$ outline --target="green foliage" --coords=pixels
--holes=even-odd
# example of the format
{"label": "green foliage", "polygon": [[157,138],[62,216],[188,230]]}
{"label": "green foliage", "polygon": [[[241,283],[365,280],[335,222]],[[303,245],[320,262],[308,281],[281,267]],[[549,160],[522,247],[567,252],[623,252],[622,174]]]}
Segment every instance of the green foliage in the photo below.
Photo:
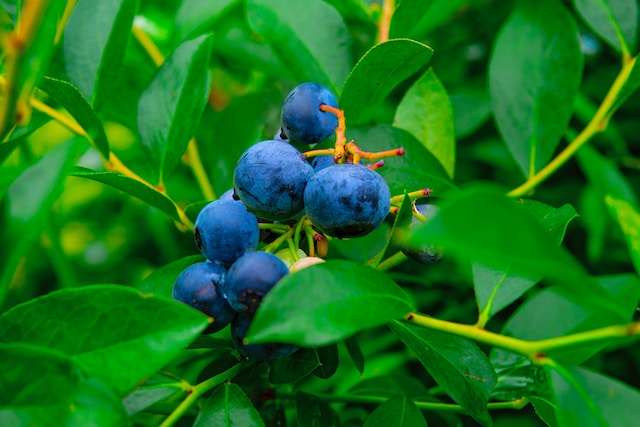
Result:
{"label": "green foliage", "polygon": [[[146,0],[70,1],[2,0],[0,9],[0,426],[378,426],[547,425],[555,427],[633,425],[640,415],[640,361],[638,357],[640,282],[640,118],[639,8],[637,0],[602,0],[485,2],[464,0],[223,0]],[[171,299],[174,280],[186,267],[204,260],[194,244],[193,223],[201,207],[232,187],[235,162],[249,146],[279,133],[281,101],[294,86],[307,80],[321,83],[335,92],[345,119],[344,137],[364,151],[363,164],[375,163],[365,153],[390,152],[379,172],[392,190],[391,211],[382,226],[366,236],[344,240],[322,237],[305,218],[263,226],[260,249],[275,253],[288,248],[319,253],[326,261],[285,276],[264,299],[251,324],[245,344],[286,343],[301,346],[292,356],[265,363],[245,359],[231,343],[229,327],[209,335],[207,316]],[[400,252],[408,242],[441,246],[445,258],[438,264],[422,265]],[[417,202],[439,206],[438,215],[410,229]],[[300,151],[333,147],[343,135],[333,138]]]}

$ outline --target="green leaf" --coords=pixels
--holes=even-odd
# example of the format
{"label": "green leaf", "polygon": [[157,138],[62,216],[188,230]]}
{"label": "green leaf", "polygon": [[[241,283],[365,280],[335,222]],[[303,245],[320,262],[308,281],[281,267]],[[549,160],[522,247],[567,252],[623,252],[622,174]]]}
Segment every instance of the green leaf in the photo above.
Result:
{"label": "green leaf", "polygon": [[423,38],[427,34],[451,21],[469,1],[467,0],[433,0],[433,4],[426,13],[422,15],[420,20],[416,24],[410,38],[419,39]]}
{"label": "green leaf", "polygon": [[98,150],[105,159],[109,159],[109,143],[102,122],[97,116],[95,112],[83,97],[76,87],[72,84],[64,81],[46,77],[41,84],[41,89],[47,93],[57,102],[68,111],[85,131],[93,142]]}
{"label": "green leaf", "polygon": [[402,0],[393,13],[390,24],[389,33],[389,38],[403,38],[401,37],[413,38],[414,32],[419,22],[431,8],[434,2],[433,0]]}
{"label": "green leaf", "polygon": [[224,16],[230,9],[237,6],[238,0],[220,0],[216,1],[204,0],[183,0],[175,17],[174,36],[177,40],[181,41],[201,35],[210,31],[214,23]]}
{"label": "green leaf", "polygon": [[34,164],[25,169],[7,188],[3,204],[0,204],[0,245],[4,248],[12,248],[4,256],[0,257],[0,306],[4,300],[8,291],[9,284],[21,259],[44,227],[51,209],[60,194],[63,182],[72,166],[80,155],[82,144],[78,144],[72,141],[58,145]]}
{"label": "green leaf", "polygon": [[91,375],[109,385],[122,397],[141,379],[154,373],[172,359],[208,325],[207,317],[185,305],[145,295],[136,290],[116,285],[95,285],[85,287],[56,291],[14,307],[0,316],[0,342],[18,341],[44,346],[67,354]]}
{"label": "green leaf", "polygon": [[406,79],[424,68],[433,54],[433,50],[428,46],[413,40],[405,39],[393,39],[374,46],[359,60],[345,81],[340,101],[340,107],[344,110],[347,123],[351,126],[366,124],[372,113],[393,89]]}
{"label": "green leaf", "polygon": [[560,2],[553,0],[545,0],[537,2],[521,2],[503,27],[496,39],[489,67],[489,86],[495,118],[499,129],[509,149],[525,176],[529,176],[542,168],[550,159],[566,129],[573,111],[574,99],[577,95],[582,74],[583,59],[578,38],[577,26],[573,18]]}
{"label": "green leaf", "polygon": [[584,20],[591,28],[595,32],[612,47],[618,51],[624,51],[631,54],[635,49],[638,27],[639,13],[637,0],[574,0],[573,3],[578,12]]}
{"label": "green leaf", "polygon": [[238,385],[228,382],[226,382],[216,388],[212,395],[208,398],[193,425],[194,427],[217,426],[244,426],[249,427],[260,426],[264,427],[265,424],[260,415],[246,395]]}
{"label": "green leaf", "polygon": [[337,414],[328,403],[320,400],[314,396],[303,392],[298,392],[296,402],[298,427],[336,427],[340,425],[340,421]]}
{"label": "green leaf", "polygon": [[331,345],[316,348],[320,365],[313,372],[314,375],[323,379],[329,379],[336,373],[339,363],[338,348],[336,344],[329,344]]}
{"label": "green leaf", "polygon": [[[551,287],[542,290],[531,297],[520,306],[509,319],[503,327],[502,334],[532,341],[552,338],[599,328],[618,323],[618,319],[612,319],[609,313],[598,310],[593,310],[578,303],[562,289],[557,287]],[[614,301],[625,310],[624,322],[630,321],[640,298],[640,281],[636,276],[629,274],[624,275],[604,276],[599,278],[600,285],[609,293],[609,299]],[[604,340],[600,343],[584,345],[579,344],[548,352],[548,355],[566,363],[577,364],[587,359],[609,343],[617,340],[613,338],[608,341]]]}
{"label": "green leaf", "polygon": [[640,391],[629,386],[617,380],[587,369],[575,367],[564,367],[557,365],[545,366],[550,378],[556,406],[556,415],[561,426],[607,427],[624,427],[635,425],[640,417]]}
{"label": "green leaf", "polygon": [[427,424],[422,414],[413,401],[404,396],[393,396],[373,411],[366,419],[363,425],[365,427],[426,427]]}
{"label": "green leaf", "polygon": [[389,398],[395,395],[405,396],[411,399],[418,400],[428,398],[429,392],[422,380],[409,374],[405,374],[394,372],[388,375],[365,378],[359,382],[349,390],[349,394],[387,397]]}
{"label": "green leaf", "polygon": [[298,81],[313,81],[322,84],[337,94],[350,69],[351,59],[350,47],[351,39],[345,23],[335,9],[321,0],[248,0],[246,4],[247,19],[253,30],[266,39],[281,62],[287,66]]}
{"label": "green leaf", "polygon": [[447,252],[464,260],[471,260],[496,269],[504,269],[506,265],[510,266],[510,272],[527,277],[538,277],[550,279],[561,285],[579,301],[587,306],[600,309],[618,319],[625,319],[624,310],[617,303],[610,301],[610,295],[590,276],[570,253],[558,245],[555,240],[545,229],[534,216],[517,203],[489,187],[481,187],[469,188],[454,194],[441,204],[439,213],[422,226],[416,228],[413,239],[415,244],[426,242],[442,245]]}
{"label": "green leaf", "polygon": [[294,382],[305,377],[310,374],[321,365],[318,353],[315,348],[301,348],[292,355],[288,357],[274,361],[269,372],[269,382],[273,384],[285,384]]}
{"label": "green leaf", "polygon": [[[487,320],[520,297],[538,282],[539,277],[524,277],[517,274],[509,273],[509,268],[493,269],[475,262],[472,266],[475,292],[479,310],[484,311],[490,306],[486,312]],[[570,221],[578,216],[575,210],[571,205],[565,204],[559,208],[555,208],[536,201],[526,199],[522,201],[523,206],[537,218],[542,226],[552,235],[557,244],[561,243]]]}
{"label": "green leaf", "polygon": [[623,65],[626,76],[626,79],[622,87],[618,93],[615,100],[612,104],[607,113],[611,116],[640,86],[640,63],[637,55]]}
{"label": "green leaf", "polygon": [[25,135],[0,144],[0,164],[2,164],[11,154],[15,149],[24,143],[28,136],[29,135]]}
{"label": "green leaf", "polygon": [[550,427],[558,427],[558,422],[555,415],[556,411],[556,407],[550,402],[546,399],[539,397],[535,396],[531,396],[529,399],[536,413],[539,417],[542,420]]}
{"label": "green leaf", "polygon": [[389,246],[394,240],[399,239],[403,236],[403,232],[408,228],[412,218],[412,203],[410,198],[405,192],[404,196],[396,214],[394,220],[393,225],[390,232],[385,239],[385,246],[377,252],[374,256],[367,260],[366,264],[375,268],[382,260]]}
{"label": "green leaf", "polygon": [[413,191],[425,188],[433,189],[434,195],[442,196],[445,192],[455,188],[446,171],[436,157],[430,152],[411,134],[403,130],[387,125],[380,125],[370,127],[348,128],[347,137],[354,140],[362,150],[372,152],[388,150],[403,147],[407,153],[403,156],[385,159],[385,166],[377,170],[383,177],[389,186],[392,195],[400,195],[407,191]]}
{"label": "green leaf", "polygon": [[444,87],[431,67],[408,90],[398,105],[394,121],[394,125],[411,133],[436,157],[445,168],[449,176],[453,178],[455,163],[455,146],[453,113],[451,103]]}
{"label": "green leaf", "polygon": [[149,185],[138,180],[122,174],[118,172],[104,171],[94,171],[87,169],[78,167],[72,174],[74,176],[89,179],[103,183],[138,198],[163,212],[176,221],[181,221],[180,217],[176,209],[174,202],[165,195]]}
{"label": "green leaf", "polygon": [[204,261],[203,255],[190,255],[182,258],[165,265],[156,270],[139,283],[136,287],[143,293],[161,297],[172,298],[172,290],[174,282],[180,273],[188,267],[198,262]]}
{"label": "green leaf", "polygon": [[138,129],[142,144],[146,149],[161,181],[177,166],[198,124],[207,102],[209,91],[209,75],[207,70],[212,46],[211,37],[203,36],[182,43],[165,62],[139,100],[138,109]]}
{"label": "green leaf", "polygon": [[454,93],[449,96],[454,117],[454,121],[455,137],[462,138],[470,135],[474,132],[488,120],[491,114],[491,103],[488,94],[484,92],[464,91]]}
{"label": "green leaf", "polygon": [[125,397],[122,402],[128,414],[134,414],[142,411],[148,408],[154,404],[179,393],[184,391],[182,385],[178,383],[176,384],[159,384],[145,387],[135,390]]}
{"label": "green leaf", "polygon": [[130,37],[133,20],[138,8],[138,0],[112,0],[96,2],[92,0],[81,0],[75,5],[65,28],[64,47],[64,55],[67,74],[72,82],[77,86],[84,97],[96,110],[100,110],[108,97],[113,95],[114,90],[122,65],[126,48]]}
{"label": "green leaf", "polygon": [[340,260],[331,260],[324,263],[315,265],[286,276],[275,286],[265,298],[259,308],[248,332],[247,339],[250,343],[271,342],[287,342],[307,346],[316,346],[331,343],[347,337],[361,330],[381,325],[404,316],[414,309],[404,291],[382,273],[359,263]]}
{"label": "green leaf", "polygon": [[118,397],[97,380],[88,376],[70,359],[64,355],[44,347],[28,345],[21,343],[0,344],[0,369],[3,374],[0,377],[0,426],[40,426],[47,427],[93,425],[118,427],[129,424],[126,412]]}
{"label": "green leaf", "polygon": [[355,337],[353,336],[344,340],[343,342],[348,352],[350,358],[354,364],[358,372],[361,374],[364,372],[365,363],[365,359],[361,349]]}
{"label": "green leaf", "polygon": [[611,216],[619,225],[627,242],[630,256],[636,271],[640,274],[640,205],[635,191],[615,164],[602,156],[593,148],[587,145],[578,151],[578,160],[581,167],[597,194],[602,196]]}
{"label": "green leaf", "polygon": [[487,408],[487,404],[491,393],[496,383],[495,373],[485,354],[470,340],[450,334],[413,326],[396,321],[391,324],[391,329],[417,357],[429,373],[454,401],[461,405],[468,413],[482,425],[491,425],[491,418]]}

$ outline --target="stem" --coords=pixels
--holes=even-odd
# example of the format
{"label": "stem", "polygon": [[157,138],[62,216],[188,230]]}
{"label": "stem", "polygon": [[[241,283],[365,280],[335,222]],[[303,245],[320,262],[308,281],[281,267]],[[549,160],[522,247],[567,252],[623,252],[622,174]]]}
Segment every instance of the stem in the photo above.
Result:
{"label": "stem", "polygon": [[409,258],[405,254],[399,251],[394,254],[379,263],[376,268],[381,271],[386,271],[406,261]]}
{"label": "stem", "polygon": [[615,110],[614,104],[623,88],[628,80],[632,69],[638,57],[631,60],[624,62],[620,72],[612,84],[607,94],[592,119],[580,133],[563,151],[544,167],[520,186],[510,191],[507,196],[514,197],[521,197],[547,179],[569,160],[577,151],[581,146],[587,142],[595,135],[606,130],[609,121]]}
{"label": "stem", "polygon": [[227,370],[198,384],[187,390],[187,397],[175,409],[160,425],[159,427],[169,427],[174,425],[195,402],[198,398],[208,391],[224,382],[229,380],[236,376],[246,366],[242,363],[240,363]]}
{"label": "stem", "polygon": [[411,313],[404,320],[423,327],[450,333],[521,354],[529,358],[535,363],[542,359],[546,359],[547,352],[568,347],[605,341],[616,338],[640,337],[640,322],[632,323],[628,325],[616,325],[569,335],[534,341],[529,341],[506,336],[485,330],[475,325],[467,325],[441,320],[416,313]]}
{"label": "stem", "polygon": [[56,45],[58,44],[63,33],[67,22],[73,10],[76,5],[78,0],[68,0],[64,10],[63,15],[57,27],[54,43]]}
{"label": "stem", "polygon": [[382,7],[381,15],[378,24],[378,30],[377,43],[381,43],[387,41],[389,38],[389,32],[391,20],[394,12],[395,6],[395,0],[383,0]]}
{"label": "stem", "polygon": [[292,235],[294,231],[294,228],[291,228],[272,242],[265,246],[265,247],[261,250],[265,252],[273,253],[289,239]]}

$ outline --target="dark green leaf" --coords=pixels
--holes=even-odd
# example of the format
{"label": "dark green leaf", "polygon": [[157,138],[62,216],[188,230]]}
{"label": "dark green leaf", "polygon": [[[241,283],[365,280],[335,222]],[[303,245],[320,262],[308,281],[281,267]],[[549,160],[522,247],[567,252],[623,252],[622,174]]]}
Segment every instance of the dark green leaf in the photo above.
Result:
{"label": "dark green leaf", "polygon": [[537,415],[545,422],[547,426],[552,427],[558,427],[559,425],[555,414],[556,408],[552,403],[547,400],[540,397],[532,396],[529,399]]}
{"label": "dark green leaf", "polygon": [[19,262],[43,227],[53,205],[61,191],[62,184],[72,166],[80,154],[81,145],[71,141],[58,145],[37,162],[26,169],[7,188],[4,200],[4,204],[0,204],[0,208],[4,207],[4,211],[0,210],[0,245],[4,248],[12,248],[6,255],[0,257],[0,305],[4,300],[11,280]]}
{"label": "dark green leaf", "polygon": [[17,341],[39,345],[66,353],[91,375],[109,385],[120,395],[124,395],[141,379],[155,372],[173,358],[207,326],[207,317],[183,304],[149,296],[129,288],[113,285],[96,285],[53,292],[12,308],[0,317],[0,340],[4,342]]}
{"label": "dark green leaf", "polygon": [[210,32],[212,25],[223,16],[230,9],[237,6],[238,0],[220,0],[216,1],[204,0],[183,0],[175,18],[174,36],[181,41]]}
{"label": "dark green leaf", "polygon": [[312,395],[301,392],[298,392],[296,402],[298,427],[335,427],[340,425],[338,416],[328,403],[322,401]]}
{"label": "dark green leaf", "polygon": [[550,160],[566,129],[573,111],[573,104],[580,85],[583,63],[576,24],[573,18],[560,2],[553,0],[545,0],[537,2],[521,2],[501,30],[495,42],[489,68],[489,85],[495,119],[511,153],[526,177],[539,170]]}
{"label": "dark green leaf", "polygon": [[496,383],[495,373],[485,354],[470,340],[450,334],[413,326],[398,322],[392,322],[391,327],[396,334],[418,358],[425,368],[441,387],[476,420],[483,425],[491,425],[491,418],[487,408],[487,404],[491,393]]}
{"label": "dark green leaf", "polygon": [[129,424],[125,410],[117,396],[95,379],[87,376],[72,360],[62,354],[43,347],[18,343],[0,344],[0,425],[16,427],[39,426],[48,427],[93,425],[118,427]]}
{"label": "dark green leaf", "polygon": [[348,128],[347,137],[355,141],[362,150],[371,152],[388,150],[396,148],[403,147],[407,153],[403,156],[385,159],[385,166],[377,170],[388,184],[392,195],[400,195],[407,191],[413,191],[425,188],[431,188],[435,195],[441,196],[447,191],[455,188],[442,165],[416,138],[406,131],[387,125],[378,125],[378,126],[358,128]]}
{"label": "dark green leaf", "polygon": [[314,375],[320,378],[327,379],[331,377],[336,373],[339,363],[338,349],[336,344],[332,344],[330,345],[316,348],[320,365],[313,372]]}
{"label": "dark green leaf", "polygon": [[391,397],[395,395],[399,395],[408,397],[412,399],[421,399],[426,397],[429,393],[424,383],[418,378],[404,374],[393,373],[389,375],[366,378],[359,382],[349,390],[349,394],[387,397]]}
{"label": "dark green leaf", "polygon": [[452,20],[468,2],[468,0],[433,0],[432,4],[427,13],[423,14],[412,32],[411,38],[418,39],[429,33]]}
{"label": "dark green leaf", "polygon": [[92,0],[81,0],[75,6],[66,26],[64,41],[64,53],[66,69],[69,78],[79,89],[85,99],[91,103],[96,110],[101,109],[106,99],[112,95],[119,75],[124,57],[125,50],[129,41],[133,20],[138,8],[138,0],[113,0],[96,2]]}
{"label": "dark green leaf", "polygon": [[[487,309],[487,305],[491,305],[485,315],[489,318],[516,300],[537,283],[540,277],[526,277],[516,274],[510,274],[508,268],[502,269],[492,269],[478,263],[472,265],[474,280],[474,287],[479,308],[481,312]],[[567,204],[559,208],[555,208],[536,201],[526,199],[522,201],[523,206],[536,217],[542,226],[548,231],[559,245],[562,241],[570,221],[578,216],[574,208]]]}
{"label": "dark green leaf", "polygon": [[451,178],[454,174],[455,158],[455,146],[453,113],[451,103],[444,87],[433,70],[429,69],[408,90],[398,105],[394,121],[395,126],[407,131],[416,137],[442,164]]}
{"label": "dark green leaf", "polygon": [[364,422],[364,427],[426,427],[427,424],[422,414],[413,401],[404,396],[395,396],[390,398],[371,413]]}
{"label": "dark green leaf", "polygon": [[288,342],[306,346],[315,346],[335,342],[361,330],[378,326],[402,317],[411,312],[413,308],[404,291],[382,273],[359,263],[339,260],[332,260],[303,269],[283,278],[264,299],[249,330],[247,337],[248,341],[253,343],[266,342]]}
{"label": "dark green leaf", "polygon": [[389,38],[399,38],[403,37],[412,38],[417,25],[420,21],[427,13],[434,2],[433,0],[402,0],[393,13],[393,15],[390,23],[389,34]]}
{"label": "dark green leaf", "polygon": [[192,255],[177,260],[163,266],[153,272],[136,286],[140,291],[146,294],[151,294],[162,297],[172,298],[172,290],[174,282],[180,273],[188,267],[193,264],[204,261],[204,257],[200,255]]}
{"label": "dark green leaf", "polygon": [[632,53],[635,49],[638,27],[639,13],[637,0],[573,0],[574,6],[585,21],[595,32],[611,46],[618,51],[622,50],[628,53]]}
{"label": "dark green leaf", "polygon": [[109,159],[109,143],[102,123],[94,111],[74,85],[64,81],[46,77],[42,82],[41,88],[70,113],[91,139],[100,153],[105,159]]}
{"label": "dark green leaf", "polygon": [[338,94],[340,86],[349,72],[351,61],[351,54],[349,48],[351,41],[349,33],[342,18],[333,7],[320,0],[248,0],[246,6],[248,22],[255,32],[265,38],[283,64],[287,66],[299,82],[310,81],[318,82]]}
{"label": "dark green leaf", "polygon": [[462,138],[470,135],[486,122],[489,118],[491,114],[491,103],[488,94],[484,92],[475,92],[470,91],[466,92],[458,92],[450,95],[450,100],[454,117],[454,121],[455,137]]}
{"label": "dark green leaf", "polygon": [[516,202],[488,187],[467,188],[453,195],[441,204],[439,213],[415,230],[414,239],[415,243],[427,242],[442,245],[447,252],[466,260],[470,259],[492,268],[504,269],[505,265],[510,265],[510,272],[527,277],[539,277],[551,279],[564,286],[567,291],[574,294],[574,298],[587,306],[600,309],[615,318],[622,319],[626,317],[625,312],[618,304],[610,300],[610,295],[590,276],[570,253],[556,244],[555,240],[545,229],[535,217]]}
{"label": "dark green leaf", "polygon": [[195,420],[194,427],[217,426],[244,426],[249,427],[260,426],[264,427],[264,422],[250,400],[238,385],[227,382],[216,388],[214,392],[205,403],[201,411]]}
{"label": "dark green leaf", "polygon": [[365,363],[365,359],[361,349],[358,343],[356,337],[352,336],[343,341],[344,344],[348,352],[350,358],[354,364],[359,373],[362,374],[364,371]]}
{"label": "dark green leaf", "polygon": [[587,145],[578,152],[578,161],[583,171],[598,194],[602,196],[611,216],[619,225],[623,232],[629,248],[629,254],[637,272],[640,272],[640,224],[640,207],[637,194],[624,176],[613,162],[603,157],[593,148]]}
{"label": "dark green leaf", "polygon": [[103,183],[138,198],[163,212],[176,221],[181,221],[173,201],[159,191],[147,184],[118,172],[102,171],[98,172],[82,168],[78,168],[71,174],[74,176],[89,179]]}
{"label": "dark green leaf", "polygon": [[138,106],[138,129],[140,137],[161,180],[177,166],[181,157],[194,133],[207,102],[210,84],[207,69],[212,46],[211,37],[203,36],[182,43],[165,62],[141,97]]}
{"label": "dark green leaf", "polygon": [[434,52],[430,47],[416,41],[407,39],[393,39],[377,45],[370,49],[358,62],[349,75],[344,84],[339,106],[344,110],[347,122],[350,126],[366,124],[372,112],[398,84],[425,67]]}
{"label": "dark green leaf", "polygon": [[321,365],[318,353],[315,348],[301,348],[291,356],[274,361],[269,372],[269,382],[273,384],[284,384],[294,382],[308,375]]}
{"label": "dark green leaf", "polygon": [[582,368],[553,365],[546,367],[550,377],[556,406],[556,414],[560,425],[567,426],[596,427],[626,427],[636,424],[640,416],[640,391],[621,382],[596,372]]}
{"label": "dark green leaf", "polygon": [[135,390],[125,397],[122,402],[128,414],[134,414],[142,411],[160,401],[178,393],[183,392],[183,388],[181,384],[175,384],[171,385],[159,384],[160,385],[148,386]]}

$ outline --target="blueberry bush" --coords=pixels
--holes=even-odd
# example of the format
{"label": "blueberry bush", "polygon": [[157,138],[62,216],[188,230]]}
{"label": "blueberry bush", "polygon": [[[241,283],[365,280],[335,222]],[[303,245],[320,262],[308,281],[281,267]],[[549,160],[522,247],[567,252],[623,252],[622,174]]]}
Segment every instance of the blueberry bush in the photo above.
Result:
{"label": "blueberry bush", "polygon": [[637,0],[496,1],[480,0],[0,0],[0,426],[546,426],[633,426],[640,417],[640,193],[639,4]]}

